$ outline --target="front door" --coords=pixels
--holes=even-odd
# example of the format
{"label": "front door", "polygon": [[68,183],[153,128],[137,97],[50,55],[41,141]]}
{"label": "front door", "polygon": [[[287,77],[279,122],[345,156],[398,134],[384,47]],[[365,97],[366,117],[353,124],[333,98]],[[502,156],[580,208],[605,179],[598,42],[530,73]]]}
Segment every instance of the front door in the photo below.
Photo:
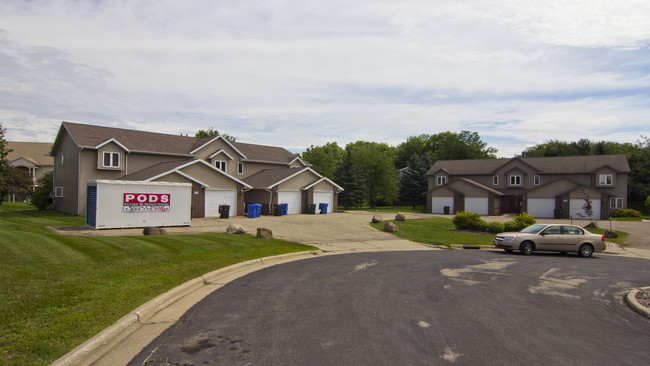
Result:
{"label": "front door", "polygon": [[520,198],[517,196],[501,196],[501,214],[512,213],[517,214],[521,213],[520,204]]}

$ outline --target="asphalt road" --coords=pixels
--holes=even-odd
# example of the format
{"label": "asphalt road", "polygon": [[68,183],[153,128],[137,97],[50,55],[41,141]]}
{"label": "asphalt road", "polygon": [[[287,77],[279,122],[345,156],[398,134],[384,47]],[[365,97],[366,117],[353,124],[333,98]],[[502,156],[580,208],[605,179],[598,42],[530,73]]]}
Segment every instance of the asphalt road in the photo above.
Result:
{"label": "asphalt road", "polygon": [[133,359],[130,365],[141,365],[150,356],[148,365],[167,364],[198,365],[449,365],[642,365],[650,361],[650,321],[625,306],[623,297],[631,288],[648,285],[650,267],[646,259],[624,258],[597,254],[590,258],[555,254],[509,255],[499,251],[449,251],[383,252],[328,256],[288,263],[255,272],[230,283],[206,297]]}

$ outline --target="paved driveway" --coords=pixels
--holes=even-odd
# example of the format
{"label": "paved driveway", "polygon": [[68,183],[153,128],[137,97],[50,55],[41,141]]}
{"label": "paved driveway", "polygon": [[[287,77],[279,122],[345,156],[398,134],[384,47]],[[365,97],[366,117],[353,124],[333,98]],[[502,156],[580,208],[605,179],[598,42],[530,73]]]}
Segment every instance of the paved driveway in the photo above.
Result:
{"label": "paved driveway", "polygon": [[149,357],[149,365],[177,364],[190,365],[508,365],[532,364],[539,365],[645,365],[650,357],[650,320],[630,310],[622,301],[622,296],[632,288],[646,284],[650,274],[647,260],[600,255],[585,259],[571,255],[537,254],[530,256],[508,255],[498,251],[426,251],[422,252],[380,252],[330,256],[298,261],[255,272],[230,283],[207,297],[195,306],[132,361],[130,365],[140,365]]}

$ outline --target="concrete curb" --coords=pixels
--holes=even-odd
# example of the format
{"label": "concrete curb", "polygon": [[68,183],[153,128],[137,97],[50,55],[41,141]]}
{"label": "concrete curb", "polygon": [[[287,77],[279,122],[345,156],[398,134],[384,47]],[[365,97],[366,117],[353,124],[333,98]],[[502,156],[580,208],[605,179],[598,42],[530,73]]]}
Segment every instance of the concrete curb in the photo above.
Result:
{"label": "concrete curb", "polygon": [[637,301],[635,297],[636,293],[644,289],[650,289],[650,287],[642,287],[640,288],[636,288],[632,290],[626,295],[625,299],[627,304],[633,309],[640,314],[650,318],[650,308],[644,306]]}
{"label": "concrete curb", "polygon": [[[210,272],[202,276],[188,281],[158,296],[137,308],[74,349],[55,361],[50,365],[55,366],[90,365],[111,352],[120,339],[126,339],[137,330],[137,326],[146,325],[147,321],[182,298],[206,286],[219,282],[218,285],[224,285],[246,274],[282,263],[304,259],[322,255],[327,255],[320,251],[292,253],[257,259],[239,263]],[[190,307],[176,309],[180,318]]]}

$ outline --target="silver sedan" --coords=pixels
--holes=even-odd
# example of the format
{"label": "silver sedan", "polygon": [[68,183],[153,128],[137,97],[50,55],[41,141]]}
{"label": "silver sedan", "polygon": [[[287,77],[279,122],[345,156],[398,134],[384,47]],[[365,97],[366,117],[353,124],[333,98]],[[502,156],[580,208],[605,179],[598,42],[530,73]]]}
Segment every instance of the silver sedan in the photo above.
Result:
{"label": "silver sedan", "polygon": [[494,246],[503,249],[508,253],[518,250],[524,255],[530,254],[534,251],[554,251],[563,253],[572,252],[577,252],[580,257],[589,257],[595,252],[600,252],[605,250],[606,246],[604,240],[604,236],[591,233],[583,228],[574,225],[558,224],[535,224],[525,228],[519,232],[509,232],[497,234],[494,240]]}

